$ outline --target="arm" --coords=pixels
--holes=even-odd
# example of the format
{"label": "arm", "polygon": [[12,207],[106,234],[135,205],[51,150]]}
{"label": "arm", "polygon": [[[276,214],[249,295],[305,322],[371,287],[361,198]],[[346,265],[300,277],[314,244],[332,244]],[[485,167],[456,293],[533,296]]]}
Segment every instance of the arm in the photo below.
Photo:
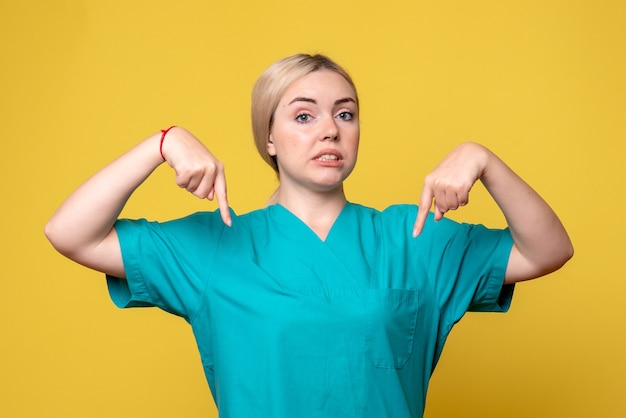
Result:
{"label": "arm", "polygon": [[[73,260],[90,268],[121,278],[125,277],[121,252],[114,225],[126,202],[134,191],[163,161],[159,152],[161,133],[156,133],[143,141],[114,161],[99,171],[74,191],[60,206],[45,226],[45,234],[52,244],[60,253]],[[176,183],[198,197],[212,199],[217,196],[222,219],[229,226],[231,221],[226,195],[226,186],[223,166],[191,133],[181,128],[173,128],[167,135],[167,139],[163,143],[163,155],[168,163],[176,172]]]}
{"label": "arm", "polygon": [[420,234],[434,198],[435,221],[441,219],[448,210],[453,210],[468,203],[470,189],[477,180],[481,181],[502,211],[507,221],[514,243],[510,256],[504,282],[509,283],[540,277],[556,270],[573,256],[573,248],[567,233],[557,216],[543,199],[499,158],[485,147],[474,143],[464,143],[456,148],[427,176],[420,200],[420,206],[414,229],[414,237]]}

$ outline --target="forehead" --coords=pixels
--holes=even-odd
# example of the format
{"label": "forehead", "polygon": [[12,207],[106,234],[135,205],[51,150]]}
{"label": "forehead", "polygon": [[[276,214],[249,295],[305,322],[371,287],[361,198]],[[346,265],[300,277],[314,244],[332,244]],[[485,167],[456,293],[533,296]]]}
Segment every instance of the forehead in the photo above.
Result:
{"label": "forehead", "polygon": [[356,94],[350,83],[341,75],[331,70],[323,69],[308,74],[292,83],[285,91],[280,102],[287,103],[297,97],[305,97],[320,100],[327,99],[332,101],[349,97],[356,100]]}

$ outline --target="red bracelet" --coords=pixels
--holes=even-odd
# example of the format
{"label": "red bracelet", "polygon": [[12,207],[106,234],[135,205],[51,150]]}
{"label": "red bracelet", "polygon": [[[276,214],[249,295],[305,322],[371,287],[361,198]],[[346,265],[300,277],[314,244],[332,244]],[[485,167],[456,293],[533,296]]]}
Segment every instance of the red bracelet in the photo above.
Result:
{"label": "red bracelet", "polygon": [[175,124],[174,126],[170,126],[169,128],[162,130],[161,131],[162,133],[160,141],[159,150],[163,161],[167,161],[166,160],[163,154],[163,143],[166,135],[172,128],[176,127]]}

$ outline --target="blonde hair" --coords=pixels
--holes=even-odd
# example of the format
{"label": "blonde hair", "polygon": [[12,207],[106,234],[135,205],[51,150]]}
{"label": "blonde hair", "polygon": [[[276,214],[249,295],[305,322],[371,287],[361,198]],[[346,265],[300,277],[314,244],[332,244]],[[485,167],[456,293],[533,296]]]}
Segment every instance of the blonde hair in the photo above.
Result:
{"label": "blonde hair", "polygon": [[[291,84],[312,72],[324,69],[332,71],[344,77],[354,91],[358,107],[358,97],[355,86],[349,74],[339,65],[324,55],[297,54],[277,61],[273,64],[259,77],[254,86],[252,93],[251,113],[253,137],[258,151],[261,156],[272,168],[278,175],[278,166],[275,157],[268,154],[267,145],[272,127],[274,113],[284,93]],[[277,191],[270,200],[277,200]]]}

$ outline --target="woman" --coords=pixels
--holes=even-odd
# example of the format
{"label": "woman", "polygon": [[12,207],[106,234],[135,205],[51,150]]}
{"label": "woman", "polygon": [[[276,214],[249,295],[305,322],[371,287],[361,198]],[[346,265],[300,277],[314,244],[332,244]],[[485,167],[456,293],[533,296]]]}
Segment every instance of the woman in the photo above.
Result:
{"label": "woman", "polygon": [[[324,56],[295,55],[273,64],[258,80],[253,91],[252,110],[253,130],[258,151],[279,175],[280,185],[268,207],[238,216],[228,208],[224,167],[189,131],[176,127],[154,134],[89,179],[62,204],[46,226],[46,235],[59,252],[90,268],[106,273],[112,299],[119,307],[156,306],[185,318],[193,328],[210,388],[222,417],[422,417],[428,382],[450,330],[466,311],[507,311],[515,282],[542,276],[561,267],[574,253],[567,233],[550,207],[494,154],[479,144],[465,143],[454,149],[426,179],[419,205],[395,205],[382,212],[346,201],[342,184],[355,166],[359,142],[359,101],[353,82],[344,70]],[[162,223],[116,219],[133,191],[165,160],[176,172],[177,184],[200,198],[217,199],[219,210]],[[480,179],[501,209],[508,222],[507,230],[491,230],[479,225],[459,224],[442,217],[446,212],[467,204],[470,187]]]}

